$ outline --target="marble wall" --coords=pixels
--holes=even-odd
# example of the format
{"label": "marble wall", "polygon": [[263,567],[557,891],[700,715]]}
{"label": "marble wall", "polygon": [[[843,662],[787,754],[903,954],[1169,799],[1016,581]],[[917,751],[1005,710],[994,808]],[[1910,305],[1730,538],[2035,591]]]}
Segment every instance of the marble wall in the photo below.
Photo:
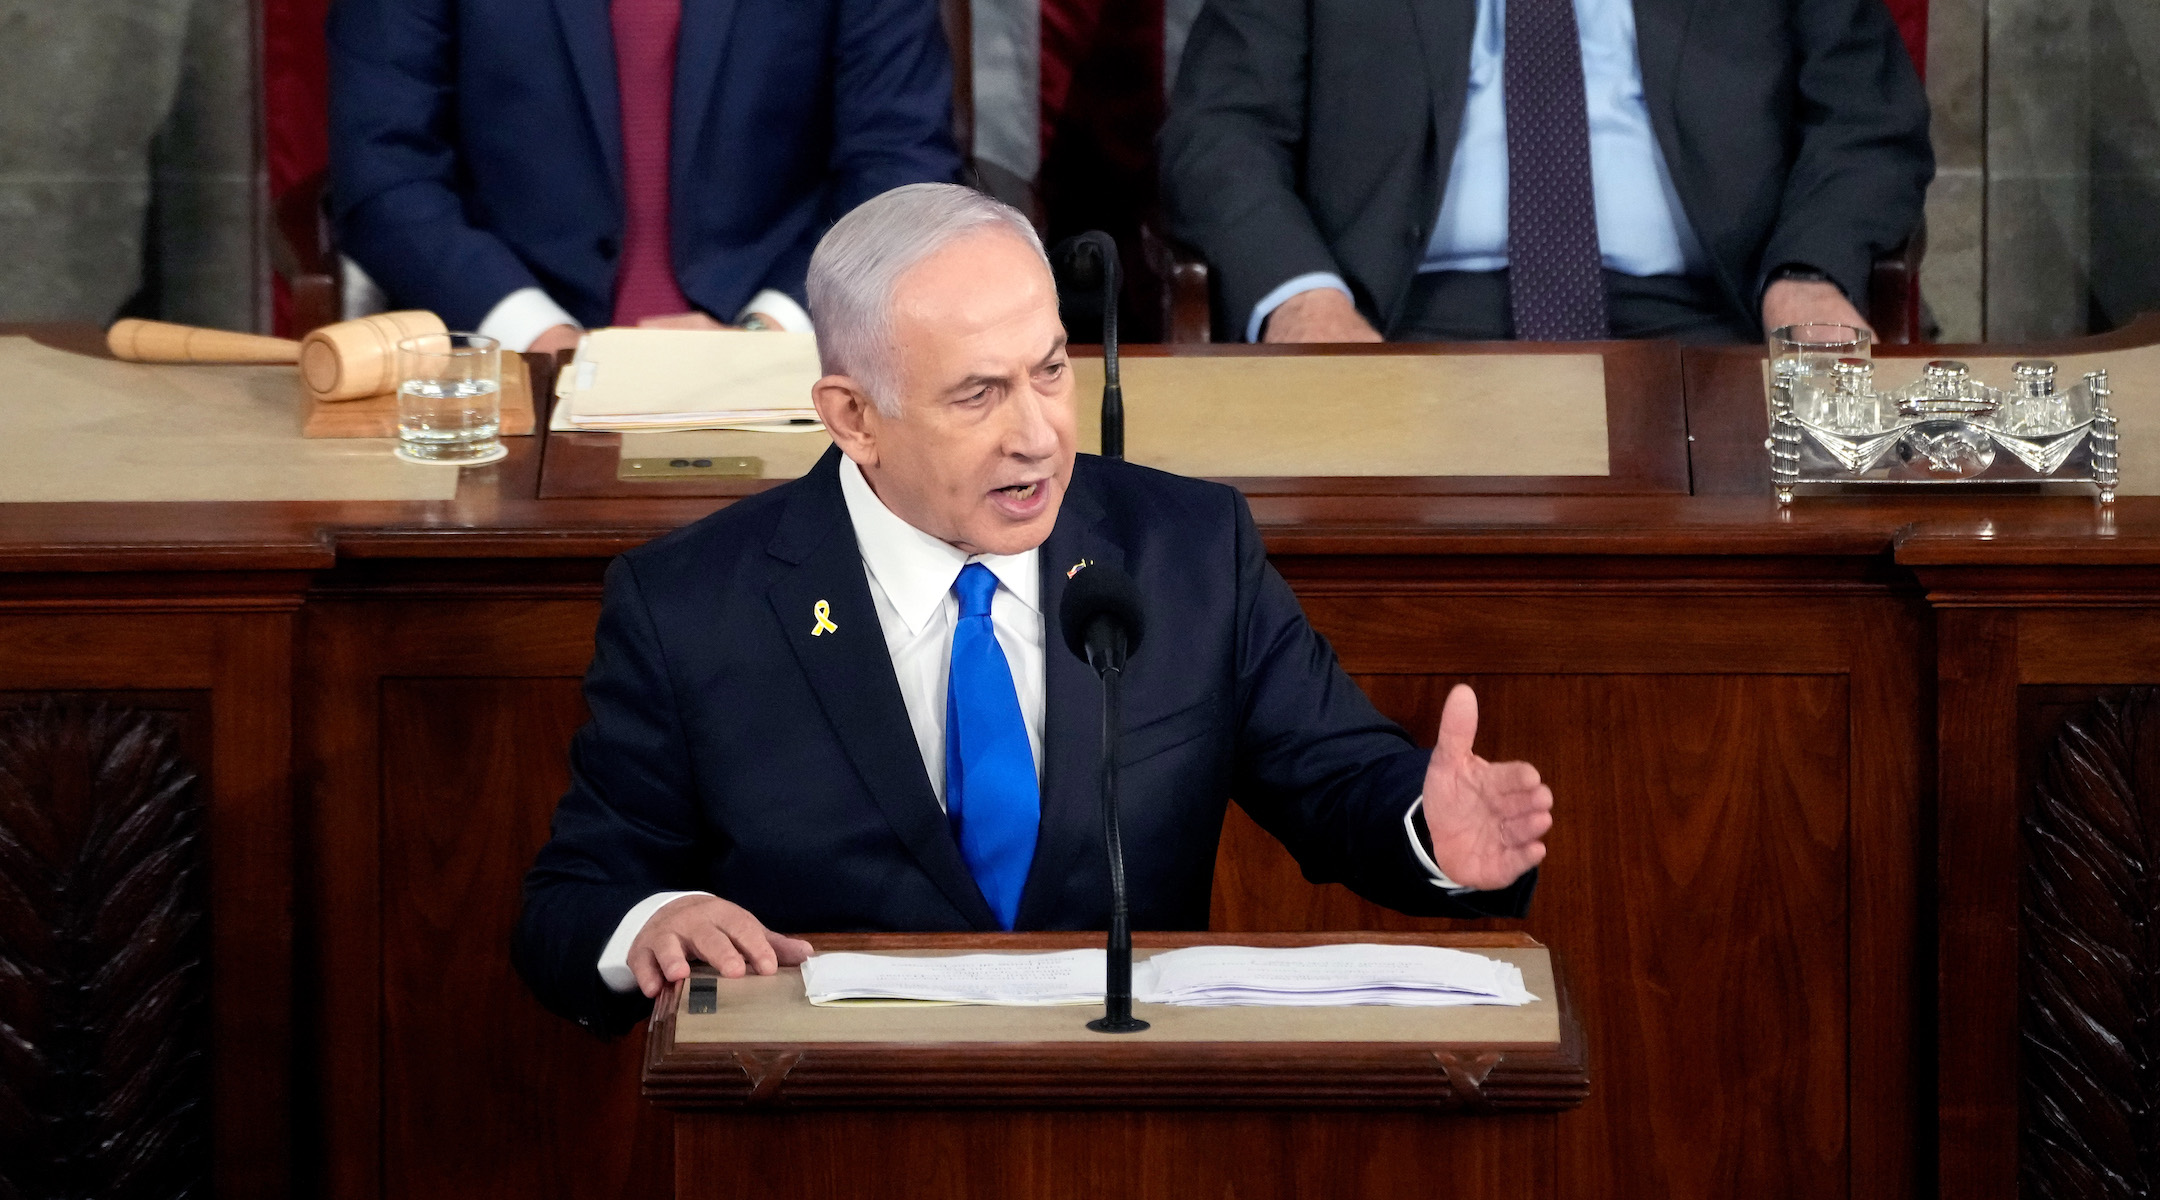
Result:
{"label": "marble wall", "polygon": [[108,320],[122,312],[243,329],[259,327],[266,315],[253,7],[244,0],[0,0],[0,320]]}
{"label": "marble wall", "polygon": [[1940,174],[1928,200],[1929,248],[1922,289],[1948,341],[2020,341],[2060,337],[2113,327],[2142,312],[2160,309],[2160,7],[2151,0],[1934,0],[1930,11],[1929,80]]}

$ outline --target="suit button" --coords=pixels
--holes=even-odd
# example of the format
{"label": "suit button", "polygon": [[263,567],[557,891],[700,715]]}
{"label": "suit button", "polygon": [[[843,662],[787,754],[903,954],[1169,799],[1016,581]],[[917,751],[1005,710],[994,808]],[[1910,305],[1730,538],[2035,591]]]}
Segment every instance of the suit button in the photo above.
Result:
{"label": "suit button", "polygon": [[1406,243],[1414,247],[1422,245],[1428,240],[1429,234],[1425,227],[1421,225],[1410,227],[1406,234]]}
{"label": "suit button", "polygon": [[609,237],[601,237],[596,244],[596,248],[601,257],[612,260],[617,256],[619,247],[616,239]]}

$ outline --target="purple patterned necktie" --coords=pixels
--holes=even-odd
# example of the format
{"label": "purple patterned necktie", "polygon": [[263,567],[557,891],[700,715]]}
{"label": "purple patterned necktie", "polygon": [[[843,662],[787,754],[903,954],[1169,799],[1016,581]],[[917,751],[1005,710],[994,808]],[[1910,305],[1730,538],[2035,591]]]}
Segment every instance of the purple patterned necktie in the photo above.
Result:
{"label": "purple patterned necktie", "polygon": [[1517,339],[1530,341],[1592,340],[1609,336],[1592,179],[1581,46],[1572,0],[1506,0],[1503,66],[1509,172],[1509,253],[1511,305]]}

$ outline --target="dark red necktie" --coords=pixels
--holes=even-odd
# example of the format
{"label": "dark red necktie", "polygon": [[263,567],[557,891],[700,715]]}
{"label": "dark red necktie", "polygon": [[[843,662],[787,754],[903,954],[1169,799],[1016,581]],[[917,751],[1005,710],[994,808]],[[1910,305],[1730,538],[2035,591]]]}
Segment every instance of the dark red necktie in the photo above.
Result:
{"label": "dark red necktie", "polygon": [[1581,44],[1572,0],[1507,0],[1503,67],[1509,171],[1509,283],[1516,338],[1534,341],[1602,339],[1609,334],[1593,189]]}
{"label": "dark red necktie", "polygon": [[682,0],[612,0],[611,13],[621,111],[625,216],[613,319],[616,325],[635,325],[641,318],[687,312],[691,308],[674,277],[670,237],[670,147],[672,96]]}

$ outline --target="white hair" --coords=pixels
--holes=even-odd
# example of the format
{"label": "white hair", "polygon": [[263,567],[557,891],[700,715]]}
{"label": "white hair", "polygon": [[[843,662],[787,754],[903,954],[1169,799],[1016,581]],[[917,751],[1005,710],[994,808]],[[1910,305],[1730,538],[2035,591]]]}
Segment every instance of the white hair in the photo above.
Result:
{"label": "white hair", "polygon": [[1041,242],[1031,223],[1016,209],[972,189],[954,184],[924,183],[897,187],[869,200],[842,217],[820,240],[809,262],[806,288],[822,369],[827,374],[847,374],[862,384],[881,413],[898,417],[902,404],[893,372],[896,347],[892,330],[892,297],[899,279],[909,270],[953,242],[982,229],[1003,229],[1022,239],[1048,267]]}

